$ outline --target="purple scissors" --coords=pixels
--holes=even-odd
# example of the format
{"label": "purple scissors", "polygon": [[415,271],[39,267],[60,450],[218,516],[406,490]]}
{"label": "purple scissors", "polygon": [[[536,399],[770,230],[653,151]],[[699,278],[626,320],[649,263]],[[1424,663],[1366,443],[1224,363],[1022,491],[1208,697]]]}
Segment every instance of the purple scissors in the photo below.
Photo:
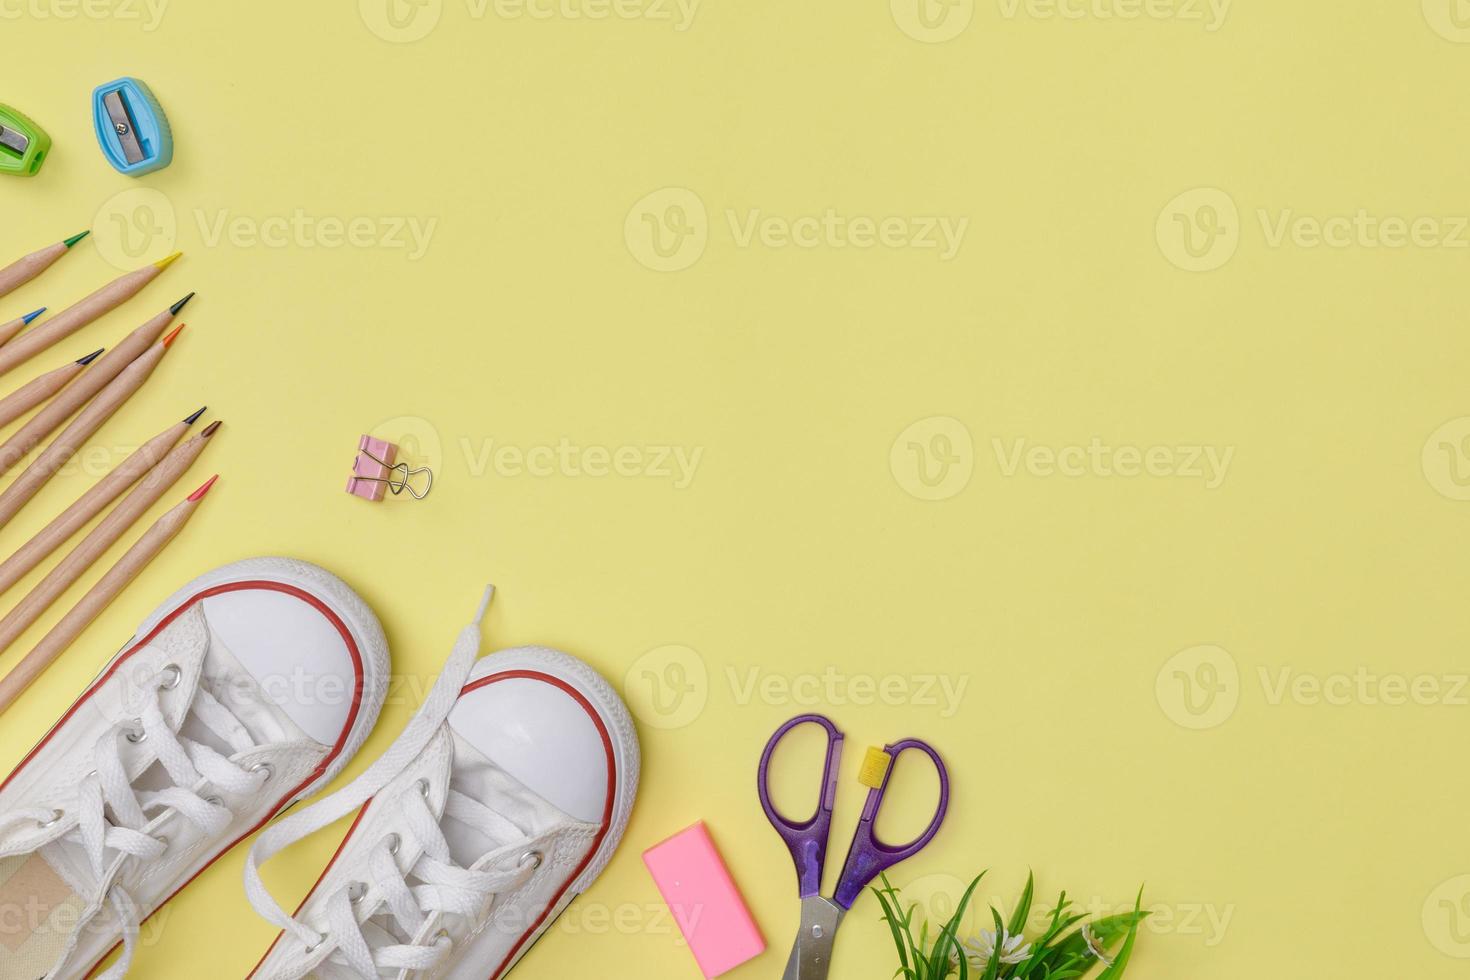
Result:
{"label": "purple scissors", "polygon": [[[838,771],[845,736],[830,719],[816,713],[795,717],[777,729],[766,746],[758,769],[758,791],[763,810],[790,850],[798,876],[801,905],[801,925],[782,980],[823,980],[828,976],[835,935],[845,915],[862,891],[882,872],[919,852],[931,842],[944,820],[948,808],[949,787],[947,770],[937,751],[923,741],[908,738],[883,747],[890,760],[880,786],[870,789],[835,892],[831,899],[819,895],[837,785]],[[792,730],[804,724],[816,724],[827,732],[828,748],[823,777],[823,786],[816,813],[809,819],[798,823],[779,814],[770,797],[768,778],[770,762],[777,746]],[[908,750],[919,750],[931,759],[939,775],[940,790],[937,810],[927,829],[915,840],[903,846],[892,846],[877,839],[874,825],[898,756]]]}

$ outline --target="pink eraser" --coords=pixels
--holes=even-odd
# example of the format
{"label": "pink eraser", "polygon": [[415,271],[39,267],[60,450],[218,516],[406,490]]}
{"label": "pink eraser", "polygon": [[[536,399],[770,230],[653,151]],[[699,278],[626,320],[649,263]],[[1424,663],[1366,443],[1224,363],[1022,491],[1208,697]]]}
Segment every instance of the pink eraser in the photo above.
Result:
{"label": "pink eraser", "polygon": [[689,946],[704,977],[718,977],[764,952],[766,943],[715,846],[703,821],[643,852],[644,861]]}
{"label": "pink eraser", "polygon": [[364,434],[359,441],[359,451],[354,461],[353,475],[348,482],[345,492],[373,501],[382,501],[388,485],[381,481],[390,470],[365,453],[370,453],[392,466],[396,461],[397,447],[390,443]]}

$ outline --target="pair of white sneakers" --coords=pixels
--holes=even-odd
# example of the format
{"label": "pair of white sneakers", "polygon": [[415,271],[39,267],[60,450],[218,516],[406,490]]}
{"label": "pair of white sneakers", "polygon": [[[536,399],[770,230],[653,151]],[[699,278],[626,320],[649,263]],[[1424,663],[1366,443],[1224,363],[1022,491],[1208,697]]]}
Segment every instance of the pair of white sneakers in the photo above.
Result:
{"label": "pair of white sneakers", "polygon": [[[301,562],[266,557],[223,567],[192,582],[162,604],[0,788],[0,980],[64,980],[92,976],[113,948],[124,949],[102,980],[121,978],[131,962],[141,923],[226,851],[332,780],[356,753],[376,721],[388,687],[388,651],[380,625],[361,599],[331,573]],[[489,591],[477,616],[460,634],[447,664],[398,740],[356,780],[330,796],[269,826],[251,845],[244,882],[251,904],[282,931],[250,976],[259,980],[374,978],[497,980],[505,975],[575,897],[605,869],[624,832],[637,788],[641,757],[633,724],[617,693],[585,663],[551,649],[519,647],[479,659],[479,626]],[[294,916],[287,915],[262,885],[257,867],[285,847],[360,807],[343,845]]]}

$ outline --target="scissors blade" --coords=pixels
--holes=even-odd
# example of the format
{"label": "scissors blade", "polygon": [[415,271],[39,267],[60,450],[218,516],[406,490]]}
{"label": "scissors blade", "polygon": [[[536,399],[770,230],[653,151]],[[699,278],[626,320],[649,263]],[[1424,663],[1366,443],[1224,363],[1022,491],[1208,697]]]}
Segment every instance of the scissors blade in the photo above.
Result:
{"label": "scissors blade", "polygon": [[801,926],[782,980],[826,980],[829,974],[836,933],[846,911],[827,898],[813,896],[802,900]]}

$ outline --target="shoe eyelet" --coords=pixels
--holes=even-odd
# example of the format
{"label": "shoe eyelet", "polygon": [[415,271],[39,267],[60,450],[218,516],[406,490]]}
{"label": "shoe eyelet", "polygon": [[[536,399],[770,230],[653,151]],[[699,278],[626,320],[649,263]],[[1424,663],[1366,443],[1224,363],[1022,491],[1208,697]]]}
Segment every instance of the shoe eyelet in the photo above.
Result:
{"label": "shoe eyelet", "polygon": [[368,891],[368,887],[367,883],[359,881],[354,881],[349,884],[348,889],[348,897],[350,902],[355,905],[360,903],[365,897]]}
{"label": "shoe eyelet", "polygon": [[170,664],[165,667],[161,673],[162,679],[158,685],[158,690],[172,690],[178,687],[182,678],[182,672],[179,666],[175,664]]}
{"label": "shoe eyelet", "polygon": [[529,864],[532,871],[538,870],[544,863],[545,857],[543,853],[539,851],[528,851],[522,855],[518,863],[519,867],[524,868]]}
{"label": "shoe eyelet", "polygon": [[213,796],[206,797],[204,801],[209,804],[216,807],[224,807],[224,802],[222,798],[216,795],[211,795]]}
{"label": "shoe eyelet", "polygon": [[167,849],[170,844],[170,838],[164,835],[157,835],[152,838]]}
{"label": "shoe eyelet", "polygon": [[453,941],[447,929],[441,928],[434,937],[434,942],[437,946],[441,941],[446,943],[452,947]]}
{"label": "shoe eyelet", "polygon": [[306,945],[305,948],[305,954],[310,955],[320,948],[326,942],[329,937],[326,935],[321,935],[315,943]]}
{"label": "shoe eyelet", "polygon": [[65,816],[64,811],[60,809],[53,809],[50,818],[44,821],[37,821],[38,827],[42,829],[48,829],[58,824]]}
{"label": "shoe eyelet", "polygon": [[262,785],[268,784],[274,775],[274,768],[268,763],[261,762],[253,765],[246,771],[250,773],[264,772],[265,774]]}
{"label": "shoe eyelet", "polygon": [[387,836],[384,840],[390,855],[398,855],[402,843],[400,835],[393,833]]}
{"label": "shoe eyelet", "polygon": [[429,780],[425,778],[417,781],[416,786],[421,795],[426,799],[430,799],[431,787]]}
{"label": "shoe eyelet", "polygon": [[147,739],[147,732],[143,729],[141,719],[134,719],[130,724],[130,729],[124,734],[128,742],[135,744],[139,744],[143,742]]}

